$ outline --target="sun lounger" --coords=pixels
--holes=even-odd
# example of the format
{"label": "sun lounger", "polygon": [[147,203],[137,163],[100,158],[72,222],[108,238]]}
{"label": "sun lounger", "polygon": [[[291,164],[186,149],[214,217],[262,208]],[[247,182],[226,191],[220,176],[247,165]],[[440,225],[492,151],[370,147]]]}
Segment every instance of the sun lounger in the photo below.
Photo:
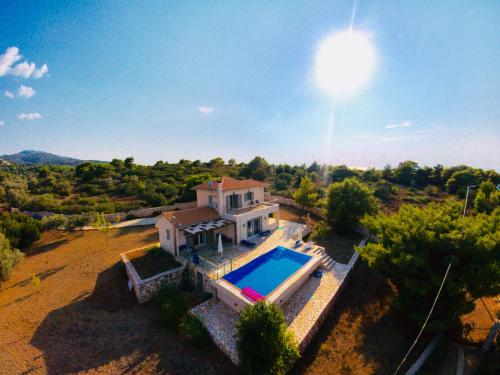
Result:
{"label": "sun lounger", "polygon": [[256,302],[264,299],[265,297],[261,294],[252,288],[250,287],[244,287],[241,291],[244,295],[251,299],[251,300]]}
{"label": "sun lounger", "polygon": [[244,246],[252,248],[256,246],[256,243],[246,240],[241,240],[240,243]]}
{"label": "sun lounger", "polygon": [[264,231],[260,233],[260,237],[266,237],[272,232],[269,230],[265,230],[267,231]]}
{"label": "sun lounger", "polygon": [[296,242],[295,240],[294,247],[295,248],[297,248],[301,246],[302,242],[301,240],[297,240]]}
{"label": "sun lounger", "polygon": [[304,250],[308,250],[312,249],[312,248],[314,244],[314,242],[308,242],[304,244]]}

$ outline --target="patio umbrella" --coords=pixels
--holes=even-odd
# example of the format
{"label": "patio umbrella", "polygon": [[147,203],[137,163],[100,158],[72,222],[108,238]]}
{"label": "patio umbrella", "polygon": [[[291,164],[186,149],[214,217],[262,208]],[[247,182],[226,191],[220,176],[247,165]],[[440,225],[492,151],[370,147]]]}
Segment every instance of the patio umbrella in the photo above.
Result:
{"label": "patio umbrella", "polygon": [[302,242],[302,231],[303,230],[299,229],[298,234],[298,240]]}
{"label": "patio umbrella", "polygon": [[219,233],[218,244],[218,252],[221,254],[223,254],[222,236],[221,234],[220,234]]}

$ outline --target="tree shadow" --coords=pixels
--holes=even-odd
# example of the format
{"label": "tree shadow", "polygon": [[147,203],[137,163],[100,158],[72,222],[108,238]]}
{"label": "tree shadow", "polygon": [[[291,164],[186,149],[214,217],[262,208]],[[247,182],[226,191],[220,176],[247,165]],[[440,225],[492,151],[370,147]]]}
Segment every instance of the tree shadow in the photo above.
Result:
{"label": "tree shadow", "polygon": [[[115,228],[113,229],[113,233],[111,237],[119,237],[135,233],[141,233],[146,232],[155,227],[151,226],[147,225],[149,226],[141,226],[127,227]],[[157,231],[153,232],[157,235]]]}
{"label": "tree shadow", "polygon": [[56,249],[62,246],[67,244],[71,241],[67,238],[62,238],[43,245],[36,245],[24,251],[24,252],[27,256],[31,256],[40,254],[48,252]]}
{"label": "tree shadow", "polygon": [[128,290],[126,274],[122,264],[119,262],[98,275],[94,291],[90,293],[83,292],[69,304],[49,313],[37,329],[30,342],[34,346],[43,352],[48,374],[71,373],[90,371],[106,366],[102,371],[113,373],[137,372],[158,373],[230,373],[235,371],[229,360],[213,347],[198,349],[191,347],[180,340],[178,334],[168,332],[158,324],[157,313],[152,304],[140,305],[136,302],[134,294]]}
{"label": "tree shadow", "polygon": [[[66,264],[65,266],[56,267],[40,272],[36,273],[35,276],[36,276],[42,281],[66,268]],[[15,287],[24,287],[32,283],[33,278],[29,277],[10,286],[9,289]]]}

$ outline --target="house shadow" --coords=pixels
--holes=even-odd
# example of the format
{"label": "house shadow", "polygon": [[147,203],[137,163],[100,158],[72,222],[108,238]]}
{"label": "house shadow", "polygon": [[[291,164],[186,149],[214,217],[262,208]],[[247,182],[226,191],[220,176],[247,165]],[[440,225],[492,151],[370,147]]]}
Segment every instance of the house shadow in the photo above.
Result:
{"label": "house shadow", "polygon": [[133,292],[128,291],[126,274],[122,263],[118,262],[108,269],[99,274],[93,291],[81,293],[67,305],[49,313],[41,323],[30,341],[32,345],[39,349],[43,354],[48,374],[55,374],[85,372],[93,370],[115,373],[137,372],[158,373],[227,373],[235,370],[228,360],[214,348],[197,349],[180,341],[178,334],[168,332],[159,325],[157,313],[152,304],[138,305]]}
{"label": "house shadow", "polygon": [[[349,333],[356,337],[356,345],[353,350],[362,355],[374,368],[377,374],[392,373],[394,364],[402,357],[398,356],[407,348],[405,332],[401,332],[401,317],[385,307],[390,304],[394,292],[392,286],[383,278],[378,275],[364,263],[360,261],[354,270],[345,288],[301,358],[291,370],[292,374],[303,374],[321,354],[322,347],[328,348],[338,344],[334,340],[338,329],[344,332],[349,329],[355,329]],[[344,369],[346,374],[351,373],[347,363]],[[360,327],[355,324],[361,318]],[[351,328],[346,328],[346,324]]]}

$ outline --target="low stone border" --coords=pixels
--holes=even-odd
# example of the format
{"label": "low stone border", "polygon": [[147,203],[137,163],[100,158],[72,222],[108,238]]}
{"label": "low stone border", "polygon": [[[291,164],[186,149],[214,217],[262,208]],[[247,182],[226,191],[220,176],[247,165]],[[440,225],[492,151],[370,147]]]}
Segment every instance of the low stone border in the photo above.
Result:
{"label": "low stone border", "polygon": [[184,265],[155,275],[151,277],[144,279],[141,278],[130,260],[126,255],[130,253],[148,248],[149,246],[144,247],[125,252],[120,255],[125,266],[128,277],[131,283],[137,299],[140,304],[149,301],[161,288],[161,287],[168,284],[173,285],[178,285],[182,278],[182,274],[185,266]]}

